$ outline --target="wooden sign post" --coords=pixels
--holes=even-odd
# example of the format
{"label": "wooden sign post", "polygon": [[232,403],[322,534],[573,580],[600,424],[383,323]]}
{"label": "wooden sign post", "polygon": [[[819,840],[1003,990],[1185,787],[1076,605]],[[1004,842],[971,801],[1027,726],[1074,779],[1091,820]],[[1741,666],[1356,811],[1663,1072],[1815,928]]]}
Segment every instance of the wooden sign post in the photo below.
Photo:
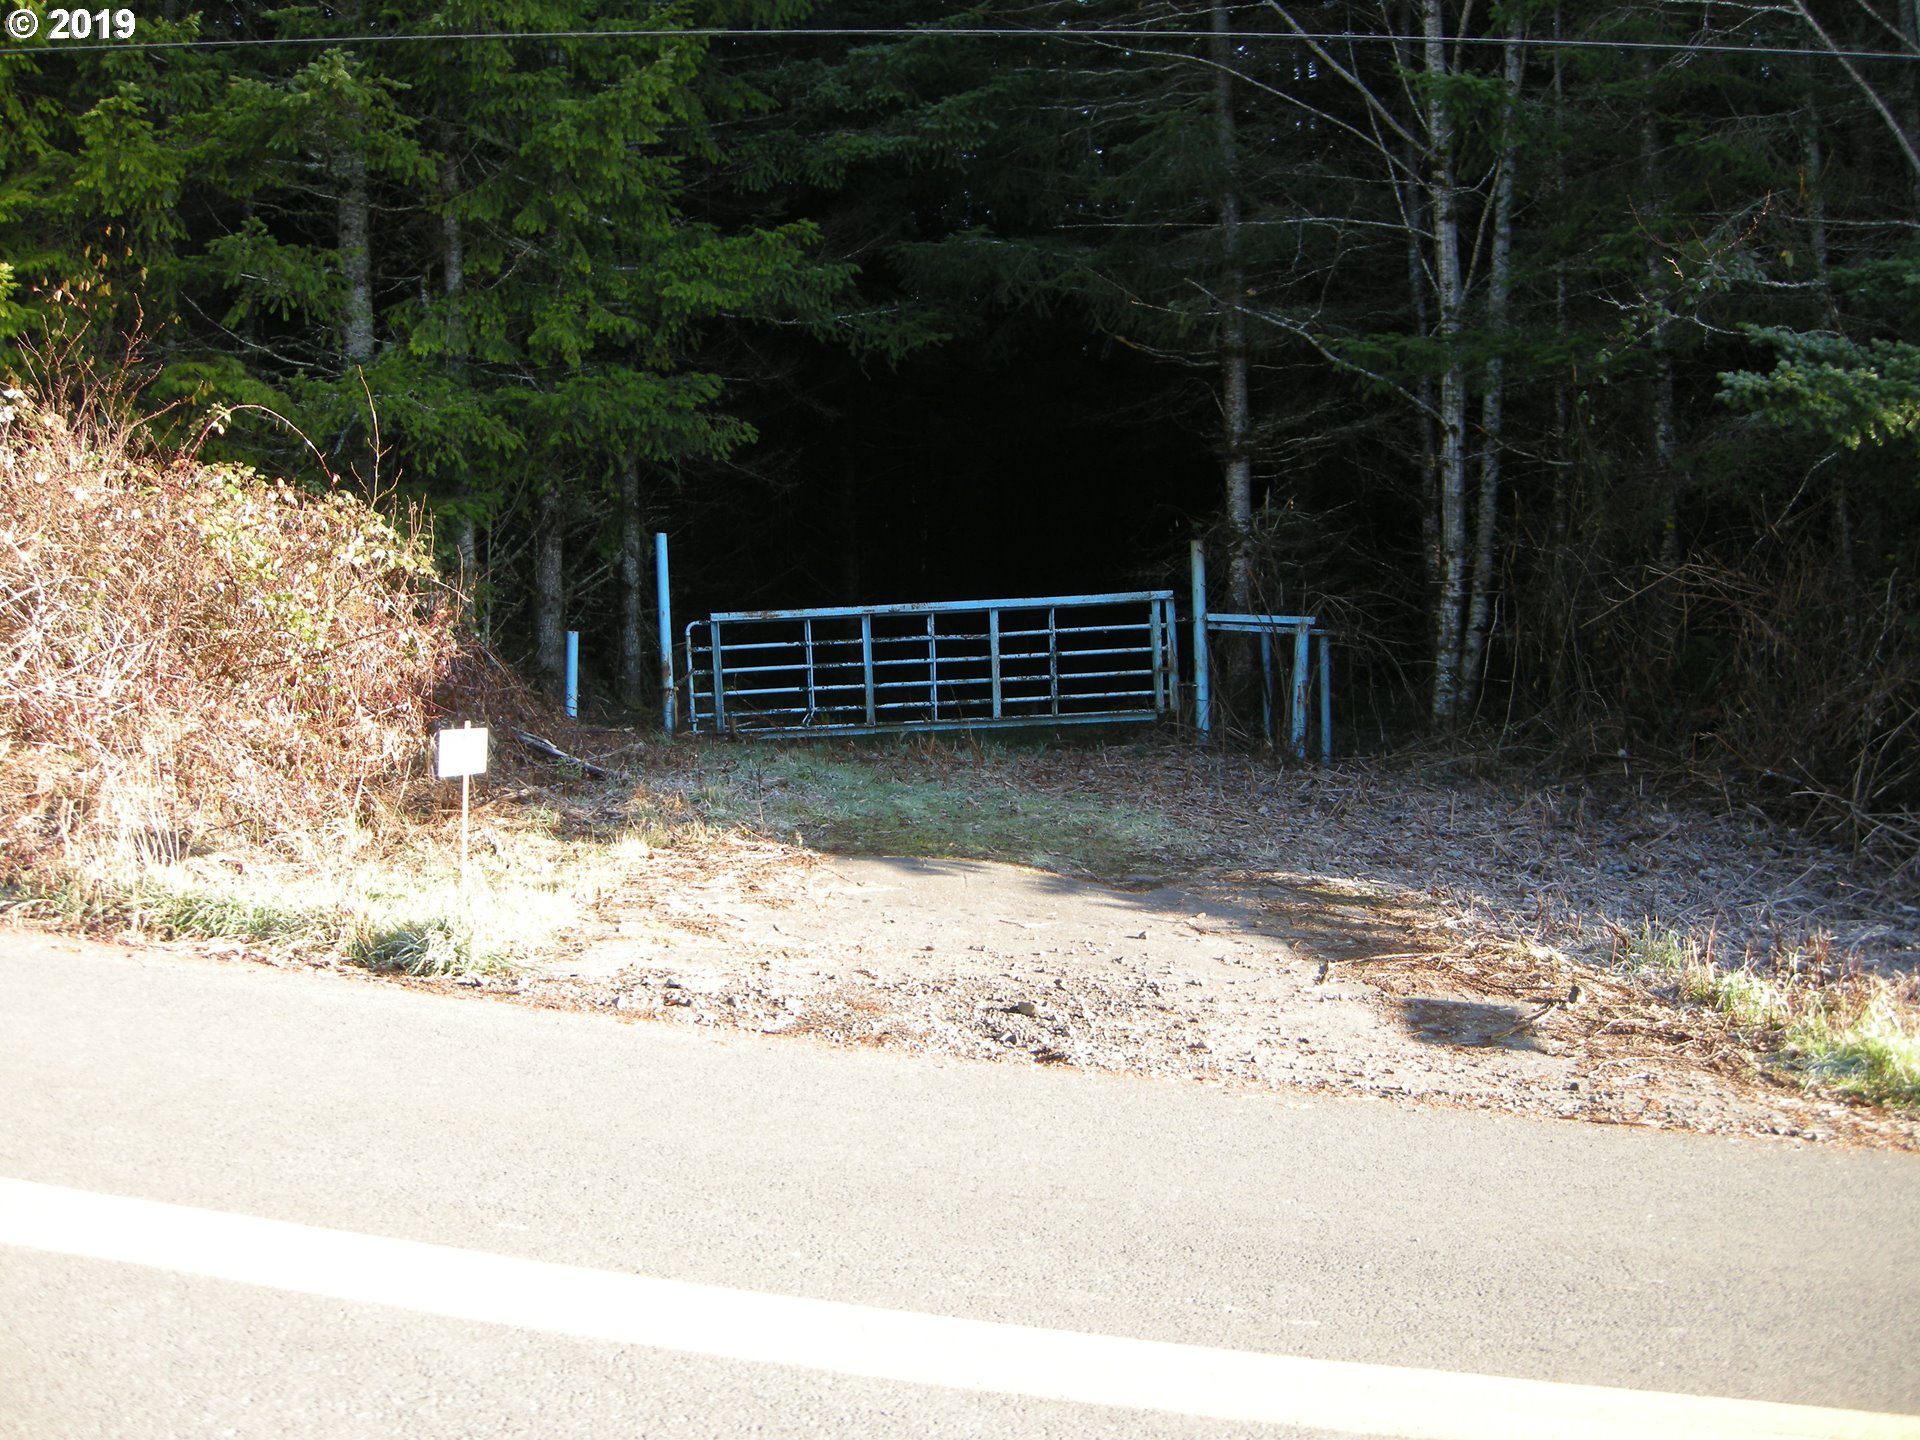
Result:
{"label": "wooden sign post", "polygon": [[443,779],[460,778],[462,804],[460,850],[461,887],[463,894],[468,886],[469,822],[469,796],[470,776],[487,772],[489,732],[486,727],[474,727],[469,720],[459,729],[443,729],[435,732],[436,776]]}

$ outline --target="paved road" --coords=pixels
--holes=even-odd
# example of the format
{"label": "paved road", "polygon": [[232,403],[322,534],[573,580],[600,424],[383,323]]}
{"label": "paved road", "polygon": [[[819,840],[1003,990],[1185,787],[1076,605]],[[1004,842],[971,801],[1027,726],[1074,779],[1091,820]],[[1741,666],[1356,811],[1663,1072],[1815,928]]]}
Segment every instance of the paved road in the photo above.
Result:
{"label": "paved road", "polygon": [[[1576,1384],[1907,1414],[1920,1412],[1920,1159],[1249,1094],[1016,1067],[948,1064],[422,996],[367,981],[118,951],[0,932],[0,1437],[1049,1436],[1199,1437],[1352,1432],[1324,1399],[1344,1393],[1384,1434],[1572,1434],[1597,1399]],[[1239,1386],[1308,1403],[1198,1412]],[[1702,1413],[1700,1433],[1757,1433],[1759,1411]],[[1871,1433],[1842,1417],[1776,1433]],[[1190,1383],[1136,1394],[1163,1362]],[[1427,1370],[1553,1385],[1442,1382]]]}

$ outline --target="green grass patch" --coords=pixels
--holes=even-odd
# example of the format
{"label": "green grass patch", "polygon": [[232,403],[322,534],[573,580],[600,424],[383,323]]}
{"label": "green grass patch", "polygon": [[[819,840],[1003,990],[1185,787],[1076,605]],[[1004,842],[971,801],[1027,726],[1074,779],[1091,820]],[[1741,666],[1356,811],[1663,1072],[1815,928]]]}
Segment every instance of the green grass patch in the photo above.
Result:
{"label": "green grass patch", "polygon": [[1904,1017],[1889,995],[1877,994],[1848,1014],[1812,1013],[1795,1022],[1787,1031],[1788,1051],[1806,1073],[1827,1088],[1880,1103],[1920,1109],[1920,1038],[1911,1016]]}
{"label": "green grass patch", "polygon": [[1825,947],[1816,940],[1809,954],[1797,952],[1781,956],[1767,974],[1747,966],[1724,966],[1712,961],[1705,945],[1693,938],[1644,928],[1624,949],[1623,967],[1670,991],[1679,999],[1724,1014],[1773,1065],[1807,1085],[1893,1107],[1920,1108],[1920,1028],[1912,1007],[1901,1002],[1894,986],[1876,977],[1830,975],[1824,958]]}
{"label": "green grass patch", "polygon": [[810,847],[845,853],[994,860],[1111,878],[1165,867],[1198,847],[1200,837],[1162,815],[1100,796],[1064,794],[1019,783],[1016,753],[998,746],[887,740],[858,745],[843,743],[712,749],[688,789],[689,798],[716,823],[745,826],[782,839],[798,836]]}
{"label": "green grass patch", "polygon": [[354,926],[344,948],[347,960],[377,973],[400,973],[415,976],[442,975],[508,967],[506,958],[487,951],[473,927],[445,914],[397,922],[362,921]]}
{"label": "green grass patch", "polygon": [[251,856],[243,867],[217,856],[97,874],[71,873],[8,893],[8,906],[58,923],[173,939],[237,940],[346,961],[378,972],[425,975],[503,970],[536,958],[586,921],[594,903],[620,882],[652,845],[675,835],[654,819],[638,825],[569,826],[554,810],[531,806],[526,815],[490,815],[484,842],[473,849],[468,886],[462,888],[455,835],[447,822],[411,828],[401,840],[360,846],[358,853],[327,867]]}
{"label": "green grass patch", "polygon": [[1712,966],[1701,966],[1688,972],[1686,991],[1688,997],[1728,1015],[1736,1024],[1751,1028],[1780,1026],[1790,1020],[1793,1013],[1793,999],[1783,986],[1746,969],[1723,970]]}
{"label": "green grass patch", "polygon": [[134,888],[128,902],[135,927],[154,929],[170,938],[227,938],[267,942],[289,942],[312,932],[318,918],[310,912],[277,899],[196,886],[174,887],[152,879]]}

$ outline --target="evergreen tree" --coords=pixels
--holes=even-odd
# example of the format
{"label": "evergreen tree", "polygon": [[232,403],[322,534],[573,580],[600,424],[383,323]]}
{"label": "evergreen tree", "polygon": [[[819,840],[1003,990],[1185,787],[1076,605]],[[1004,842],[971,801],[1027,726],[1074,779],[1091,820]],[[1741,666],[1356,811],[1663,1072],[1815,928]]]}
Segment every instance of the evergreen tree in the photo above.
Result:
{"label": "evergreen tree", "polygon": [[[517,598],[519,554],[531,546],[531,615],[539,669],[558,672],[568,543],[635,545],[638,476],[671,477],[684,462],[726,455],[753,438],[752,426],[727,411],[721,375],[697,362],[716,331],[780,320],[829,329],[849,272],[814,259],[816,232],[805,220],[727,225],[703,218],[687,187],[720,161],[719,126],[759,103],[753,91],[712,67],[704,26],[788,24],[808,8],[791,0],[714,0],[633,8],[579,0],[427,7],[414,0],[358,0],[350,5],[293,5],[251,18],[260,40],[342,42],[269,45],[207,55],[132,51],[81,85],[44,84],[38,55],[10,56],[6,101],[21,122],[7,140],[32,165],[10,166],[4,208],[16,333],[27,324],[19,286],[72,289],[77,280],[163,302],[166,366],[154,394],[243,409],[223,442],[230,451],[300,474],[302,435],[364,485],[401,483],[440,510],[469,569],[476,559],[475,526],[506,524],[490,548],[501,596]],[[383,36],[447,32],[447,44],[380,43]],[[216,6],[183,22],[213,29],[230,18]],[[667,34],[605,39],[592,32],[639,27]]]}

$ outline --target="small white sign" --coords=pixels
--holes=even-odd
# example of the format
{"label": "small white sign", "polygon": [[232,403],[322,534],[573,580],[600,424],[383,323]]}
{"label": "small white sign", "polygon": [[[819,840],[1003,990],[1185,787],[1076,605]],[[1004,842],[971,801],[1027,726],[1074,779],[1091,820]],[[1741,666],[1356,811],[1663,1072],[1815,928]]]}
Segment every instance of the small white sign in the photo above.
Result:
{"label": "small white sign", "polygon": [[436,777],[444,779],[455,778],[486,773],[488,765],[489,730],[485,727],[468,727],[457,729],[442,729],[436,733]]}

